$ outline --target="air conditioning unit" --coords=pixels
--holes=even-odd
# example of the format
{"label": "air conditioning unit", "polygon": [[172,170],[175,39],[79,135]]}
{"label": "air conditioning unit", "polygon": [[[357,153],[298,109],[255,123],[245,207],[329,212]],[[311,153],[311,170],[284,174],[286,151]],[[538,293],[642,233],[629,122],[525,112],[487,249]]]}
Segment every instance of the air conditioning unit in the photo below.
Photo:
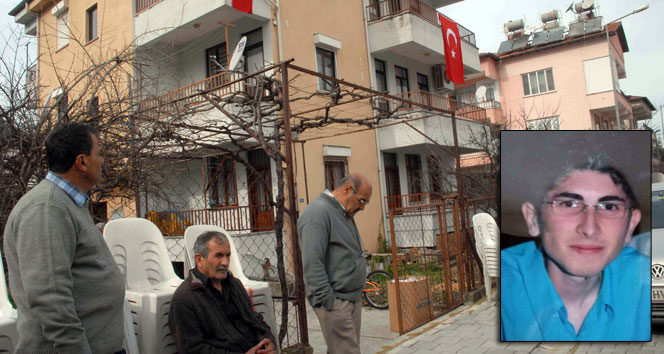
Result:
{"label": "air conditioning unit", "polygon": [[375,97],[373,98],[372,99],[372,104],[373,108],[377,111],[377,117],[382,118],[387,117],[387,116],[389,112],[389,104],[387,100],[383,97]]}
{"label": "air conditioning unit", "polygon": [[454,90],[454,84],[448,79],[446,75],[445,68],[443,64],[440,64],[432,66],[433,88],[438,91],[442,93],[449,92]]}

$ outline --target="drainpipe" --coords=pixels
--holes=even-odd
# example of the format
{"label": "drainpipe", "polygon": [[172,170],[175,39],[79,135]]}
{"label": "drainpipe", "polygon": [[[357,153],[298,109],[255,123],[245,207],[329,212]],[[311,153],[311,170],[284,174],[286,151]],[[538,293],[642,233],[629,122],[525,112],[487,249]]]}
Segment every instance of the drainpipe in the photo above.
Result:
{"label": "drainpipe", "polygon": [[[381,216],[384,220],[383,225],[384,239],[388,240],[388,232],[389,218],[386,214],[388,207],[385,197],[387,193],[384,172],[384,165],[380,148],[381,145],[378,131],[379,127],[374,130],[377,151],[378,171],[381,196],[381,207],[382,209]],[[371,89],[375,89],[375,69],[371,54],[371,47],[368,29],[368,20],[364,11],[368,5],[366,0],[362,2],[363,15],[365,27],[365,36],[367,51],[370,85]]]}

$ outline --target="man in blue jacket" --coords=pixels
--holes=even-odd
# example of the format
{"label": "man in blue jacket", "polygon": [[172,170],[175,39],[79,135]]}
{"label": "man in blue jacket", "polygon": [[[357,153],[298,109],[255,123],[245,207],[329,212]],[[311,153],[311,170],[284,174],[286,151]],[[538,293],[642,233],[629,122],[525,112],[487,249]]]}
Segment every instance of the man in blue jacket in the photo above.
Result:
{"label": "man in blue jacket", "polygon": [[530,235],[540,237],[537,243],[533,241],[509,248],[501,252],[501,340],[516,341],[650,341],[650,299],[649,260],[634,249],[626,246],[642,216],[634,192],[621,172],[595,159],[563,173],[538,203],[525,202],[521,207]]}
{"label": "man in blue jacket", "polygon": [[340,353],[347,354],[360,353],[361,295],[366,279],[366,264],[361,239],[354,220],[354,215],[369,203],[372,192],[372,185],[366,177],[357,172],[342,179],[339,186],[332,192],[326,190],[304,210],[298,221],[298,231],[302,248],[304,277],[307,297],[319,320],[329,353]]}

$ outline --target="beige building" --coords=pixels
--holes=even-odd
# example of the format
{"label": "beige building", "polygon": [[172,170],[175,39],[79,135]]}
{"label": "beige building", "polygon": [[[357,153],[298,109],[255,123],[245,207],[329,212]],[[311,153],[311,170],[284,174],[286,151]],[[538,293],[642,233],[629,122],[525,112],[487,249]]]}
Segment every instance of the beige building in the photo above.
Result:
{"label": "beige building", "polygon": [[[168,100],[184,97],[194,87],[206,87],[229,75],[222,71],[241,37],[248,38],[243,55],[244,71],[250,74],[282,60],[294,59],[293,64],[361,86],[396,95],[438,108],[456,110],[461,152],[476,152],[465,132],[486,128],[487,119],[482,110],[472,106],[451,105],[447,95],[456,87],[444,78],[444,49],[436,9],[459,1],[453,0],[418,0],[387,2],[370,1],[350,2],[254,0],[251,14],[233,9],[232,0],[193,2],[178,0],[60,0],[20,1],[11,14],[24,25],[27,33],[37,36],[40,56],[38,70],[43,99],[57,95],[57,72],[77,73],[92,61],[131,45],[135,54],[150,63],[132,72],[132,84],[144,101],[138,108],[148,107],[147,97]],[[435,147],[432,139],[445,146],[452,146],[451,121],[449,117],[421,109],[408,109],[398,114],[398,119],[415,119],[413,124],[429,134],[428,138],[402,125],[386,125],[380,129],[359,131],[355,127],[337,124],[321,130],[306,131],[295,137],[294,152],[298,210],[302,210],[326,188],[334,188],[345,173],[358,171],[366,174],[374,184],[373,200],[356,219],[365,247],[372,252],[378,250],[378,235],[386,233],[384,218],[389,200],[406,195],[449,192],[437,184],[442,167],[431,166],[427,151]],[[170,197],[165,198],[146,187],[140,194],[140,209],[134,214],[154,219],[165,234],[177,235],[207,210],[214,209],[218,220],[237,220],[222,225],[255,246],[272,227],[274,211],[265,202],[276,195],[276,165],[259,149],[240,153],[271,185],[265,185],[258,176],[223,154],[211,154],[166,165],[159,169]],[[473,32],[460,25],[465,74],[471,75],[481,70]],[[314,93],[330,90],[329,84],[311,76],[306,87]],[[108,218],[133,215],[130,211],[113,204],[107,211]],[[200,121],[231,123],[218,112],[209,114]],[[354,111],[357,115],[371,117],[375,112],[369,104]],[[443,164],[453,167],[453,157],[445,156]]]}

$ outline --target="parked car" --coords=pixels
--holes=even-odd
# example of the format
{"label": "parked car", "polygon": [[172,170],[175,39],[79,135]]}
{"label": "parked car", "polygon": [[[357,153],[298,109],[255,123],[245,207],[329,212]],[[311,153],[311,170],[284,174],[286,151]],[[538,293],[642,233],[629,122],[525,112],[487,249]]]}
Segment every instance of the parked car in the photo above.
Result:
{"label": "parked car", "polygon": [[652,323],[664,323],[664,182],[652,183],[652,250],[651,267],[652,289]]}

